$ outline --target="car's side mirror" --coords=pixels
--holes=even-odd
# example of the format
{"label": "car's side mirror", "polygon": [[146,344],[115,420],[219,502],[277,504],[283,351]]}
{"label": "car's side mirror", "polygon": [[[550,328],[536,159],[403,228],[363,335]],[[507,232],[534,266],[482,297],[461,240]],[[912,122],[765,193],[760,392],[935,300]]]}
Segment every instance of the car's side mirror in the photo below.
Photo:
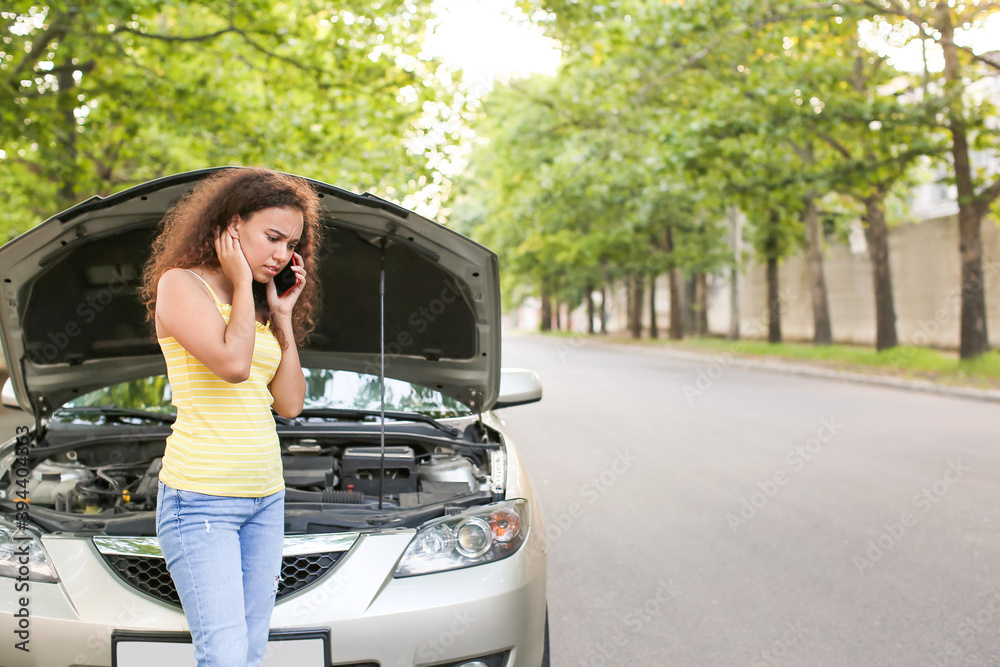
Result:
{"label": "car's side mirror", "polygon": [[542,397],[542,387],[540,378],[536,372],[528,369],[512,368],[501,368],[501,375],[499,396],[492,409],[498,409],[540,401]]}
{"label": "car's side mirror", "polygon": [[0,401],[4,407],[21,410],[21,408],[14,393],[12,380],[8,377],[4,383],[0,395]]}

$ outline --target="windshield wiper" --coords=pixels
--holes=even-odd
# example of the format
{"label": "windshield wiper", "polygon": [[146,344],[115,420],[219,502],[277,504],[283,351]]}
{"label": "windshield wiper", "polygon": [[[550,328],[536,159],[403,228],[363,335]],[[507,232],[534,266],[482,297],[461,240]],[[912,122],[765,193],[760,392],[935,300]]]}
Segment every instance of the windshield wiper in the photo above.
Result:
{"label": "windshield wiper", "polygon": [[176,419],[176,415],[172,413],[167,413],[125,408],[123,408],[111,404],[100,406],[78,406],[62,407],[54,411],[53,415],[60,413],[68,413],[99,414],[108,416],[131,417],[147,419],[164,423],[173,423]]}
{"label": "windshield wiper", "polygon": [[[306,417],[359,419],[370,416],[379,417],[384,413],[377,410],[347,409],[333,408],[311,408],[302,411],[298,417]],[[462,433],[459,429],[442,424],[431,417],[420,413],[397,411],[385,411],[384,416],[389,419],[408,421],[417,421],[429,424],[453,437],[460,437]]]}

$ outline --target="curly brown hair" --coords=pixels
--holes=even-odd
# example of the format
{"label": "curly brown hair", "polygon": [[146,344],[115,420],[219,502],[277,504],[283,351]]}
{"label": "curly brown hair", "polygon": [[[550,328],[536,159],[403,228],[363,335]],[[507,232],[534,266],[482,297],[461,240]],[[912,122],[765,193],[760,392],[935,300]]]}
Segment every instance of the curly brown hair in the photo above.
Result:
{"label": "curly brown hair", "polygon": [[[263,168],[238,167],[221,170],[203,179],[167,211],[161,223],[162,230],[153,243],[151,255],[145,266],[140,295],[146,306],[148,322],[154,320],[157,284],[163,273],[172,268],[206,267],[213,270],[221,267],[214,245],[215,234],[224,230],[236,215],[245,220],[256,212],[272,207],[296,209],[303,214],[303,231],[296,250],[302,257],[307,274],[315,276],[318,251],[322,238],[319,197],[306,180]],[[315,280],[308,280],[297,300],[292,317],[293,332],[296,344],[301,346],[314,327],[320,299],[319,288]],[[254,282],[253,289],[257,317],[267,324],[272,320],[266,297],[266,285]],[[283,350],[287,346],[281,331],[277,329],[276,334]]]}

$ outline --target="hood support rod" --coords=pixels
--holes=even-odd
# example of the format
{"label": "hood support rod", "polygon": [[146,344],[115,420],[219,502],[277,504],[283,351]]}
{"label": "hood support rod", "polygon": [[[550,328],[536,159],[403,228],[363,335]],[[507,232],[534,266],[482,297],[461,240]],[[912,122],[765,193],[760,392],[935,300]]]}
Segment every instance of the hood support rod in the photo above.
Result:
{"label": "hood support rod", "polygon": [[380,244],[380,283],[379,287],[380,303],[380,372],[379,376],[380,392],[380,458],[379,481],[379,510],[383,509],[383,488],[385,469],[384,465],[385,451],[385,425],[384,370],[385,336],[385,320],[384,311],[385,289],[385,250],[387,243],[386,237],[382,237]]}

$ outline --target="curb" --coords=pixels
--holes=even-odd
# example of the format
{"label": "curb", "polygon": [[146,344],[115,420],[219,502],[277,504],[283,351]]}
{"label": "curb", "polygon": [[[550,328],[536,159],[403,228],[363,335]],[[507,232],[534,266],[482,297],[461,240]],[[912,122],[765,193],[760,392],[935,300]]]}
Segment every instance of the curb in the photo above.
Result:
{"label": "curb", "polygon": [[[731,353],[731,358],[726,358],[726,364],[735,367],[754,369],[801,376],[836,380],[855,383],[889,387],[913,391],[1000,403],[1000,390],[992,390],[948,385],[924,380],[912,380],[848,371],[840,371],[780,360],[763,360],[741,357]],[[676,350],[664,347],[658,347],[601,341],[590,337],[586,337],[587,344],[610,349],[656,354],[680,360],[699,362],[707,362],[718,361],[726,352],[711,354]],[[540,336],[540,338],[548,340],[561,340],[561,338]]]}

